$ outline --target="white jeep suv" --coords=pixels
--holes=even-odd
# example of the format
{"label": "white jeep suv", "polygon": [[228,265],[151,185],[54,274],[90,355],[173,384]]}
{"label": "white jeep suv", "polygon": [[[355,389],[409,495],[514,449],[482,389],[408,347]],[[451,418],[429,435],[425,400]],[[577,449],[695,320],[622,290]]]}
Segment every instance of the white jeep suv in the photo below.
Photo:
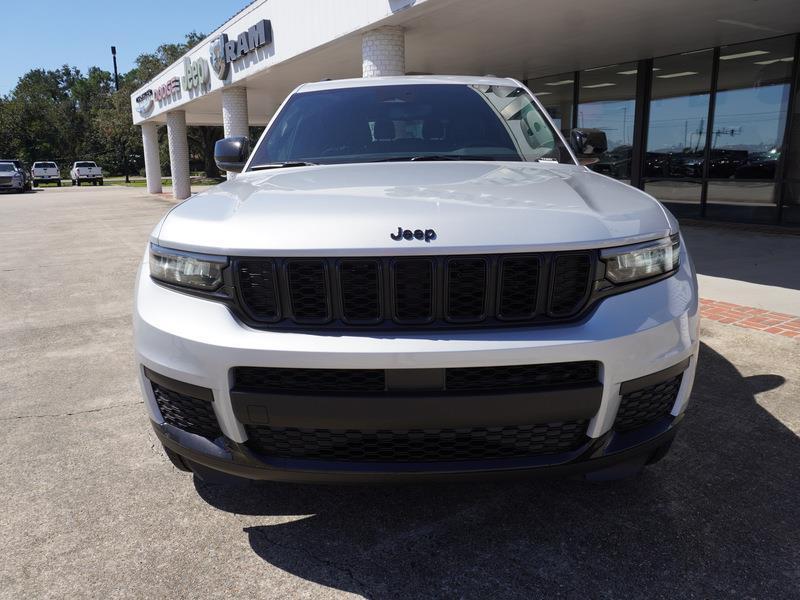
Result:
{"label": "white jeep suv", "polygon": [[172,208],[153,231],[138,277],[134,323],[139,376],[152,425],[175,466],[205,476],[223,473],[247,478],[312,482],[449,478],[518,473],[581,474],[600,480],[628,476],[665,455],[687,405],[696,369],[699,318],[696,277],[673,216],[651,196],[581,166],[605,147],[605,136],[597,130],[573,130],[569,147],[531,93],[516,80],[481,77],[402,77],[320,82],[299,87],[285,100],[251,153],[246,137],[218,141],[215,155],[221,168],[241,174]]}

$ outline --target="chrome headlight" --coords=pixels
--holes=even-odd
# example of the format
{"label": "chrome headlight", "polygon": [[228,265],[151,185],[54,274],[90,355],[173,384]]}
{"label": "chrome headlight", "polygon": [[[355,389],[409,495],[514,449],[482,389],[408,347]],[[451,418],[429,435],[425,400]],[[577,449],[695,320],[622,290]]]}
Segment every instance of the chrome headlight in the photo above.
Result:
{"label": "chrome headlight", "polygon": [[674,235],[650,242],[601,250],[601,257],[606,267],[605,277],[614,284],[625,284],[671,272],[678,268],[680,258],[680,241],[678,233]]}
{"label": "chrome headlight", "polygon": [[227,257],[201,254],[170,249],[151,244],[149,258],[150,275],[154,279],[178,286],[207,291],[214,291],[222,285],[223,279],[222,272],[228,261]]}

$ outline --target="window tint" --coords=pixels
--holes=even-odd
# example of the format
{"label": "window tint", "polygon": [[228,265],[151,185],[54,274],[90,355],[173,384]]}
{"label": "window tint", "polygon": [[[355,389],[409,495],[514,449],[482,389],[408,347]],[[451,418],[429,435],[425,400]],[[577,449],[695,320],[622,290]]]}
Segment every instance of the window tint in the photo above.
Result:
{"label": "window tint", "polygon": [[84,161],[82,162],[78,162],[76,163],[76,167],[96,167],[96,165],[94,162]]}
{"label": "window tint", "polygon": [[570,157],[524,90],[511,86],[476,86],[440,84],[361,87],[300,93],[291,98],[254,153],[252,167],[291,161],[302,161],[318,163],[337,163],[400,160],[429,156],[443,156],[459,159],[506,160],[516,161],[544,159],[570,161]]}

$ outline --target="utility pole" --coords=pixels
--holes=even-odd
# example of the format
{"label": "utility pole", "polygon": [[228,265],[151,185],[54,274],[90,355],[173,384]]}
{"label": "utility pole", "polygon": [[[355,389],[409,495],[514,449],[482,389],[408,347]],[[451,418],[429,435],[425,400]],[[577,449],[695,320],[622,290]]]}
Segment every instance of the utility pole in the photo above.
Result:
{"label": "utility pole", "polygon": [[116,47],[111,45],[111,50],[114,70],[115,90],[119,92],[119,82],[117,65],[116,52]]}
{"label": "utility pole", "polygon": [[[127,144],[123,140],[122,147],[122,165],[126,183],[130,183],[127,162]],[[111,50],[113,62],[114,72],[115,91],[119,93],[119,82],[116,53],[116,47],[111,45]]]}

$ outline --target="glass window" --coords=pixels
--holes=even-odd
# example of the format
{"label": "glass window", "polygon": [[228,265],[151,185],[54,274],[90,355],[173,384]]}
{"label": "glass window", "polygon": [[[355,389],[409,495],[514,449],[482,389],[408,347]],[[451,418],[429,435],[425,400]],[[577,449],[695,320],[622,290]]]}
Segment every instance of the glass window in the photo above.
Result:
{"label": "glass window", "polygon": [[564,74],[529,80],[525,83],[542,104],[558,128],[567,136],[572,127],[572,120],[574,89],[574,72],[564,73]]}
{"label": "glass window", "polygon": [[573,163],[571,156],[526,92],[515,86],[473,86],[457,84],[420,84],[416,85],[381,85],[303,92],[292,96],[271,127],[263,141],[255,150],[251,168],[266,167],[289,161],[300,161],[326,164],[404,160],[539,160]]}
{"label": "glass window", "polygon": [[[713,49],[654,59],[653,67],[645,168],[645,178],[702,178],[704,152],[706,139],[713,56]],[[698,195],[696,201],[701,201]]]}
{"label": "glass window", "polygon": [[636,89],[637,63],[626,63],[585,70],[580,75],[579,86],[578,126],[582,128],[595,128],[603,130],[607,135],[608,150],[591,169],[622,180],[629,180],[632,159]]}
{"label": "glass window", "polygon": [[733,182],[709,186],[708,203],[735,205],[771,204],[775,202],[772,183],[758,183],[757,180],[773,180],[782,148],[794,51],[794,36],[789,36],[756,42],[721,47],[718,86],[713,127],[709,176],[713,179],[733,180]]}

